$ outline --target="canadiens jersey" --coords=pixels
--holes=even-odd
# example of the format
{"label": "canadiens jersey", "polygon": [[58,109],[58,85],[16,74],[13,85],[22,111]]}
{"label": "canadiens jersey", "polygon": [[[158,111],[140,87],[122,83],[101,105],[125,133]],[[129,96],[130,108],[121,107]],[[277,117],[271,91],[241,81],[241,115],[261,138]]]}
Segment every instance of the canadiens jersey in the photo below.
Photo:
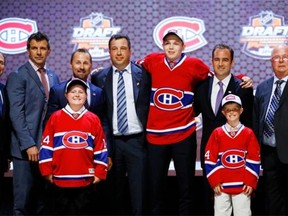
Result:
{"label": "canadiens jersey", "polygon": [[105,179],[107,172],[107,152],[104,134],[100,121],[96,115],[85,109],[76,120],[64,107],[62,110],[57,111],[50,117],[43,134],[40,152],[40,158],[39,165],[42,176],[52,175],[54,184],[60,187],[81,187],[89,185],[94,179],[94,175],[101,179]]}
{"label": "canadiens jersey", "polygon": [[142,62],[142,66],[151,74],[152,80],[152,90],[150,100],[150,108],[147,125],[147,138],[150,143],[161,145],[176,143],[186,138],[195,130],[196,126],[194,118],[193,104],[195,87],[198,82],[208,77],[209,71],[209,67],[200,60],[196,58],[190,58],[183,54],[179,62],[171,69],[163,53],[155,53],[147,56],[145,58]]}
{"label": "canadiens jersey", "polygon": [[205,150],[205,165],[207,178],[212,188],[221,183],[223,187],[223,192],[230,194],[238,194],[242,192],[244,184],[256,189],[259,176],[260,166],[260,148],[256,137],[251,129],[242,125],[235,136],[231,136],[224,125],[214,130],[210,137]]}

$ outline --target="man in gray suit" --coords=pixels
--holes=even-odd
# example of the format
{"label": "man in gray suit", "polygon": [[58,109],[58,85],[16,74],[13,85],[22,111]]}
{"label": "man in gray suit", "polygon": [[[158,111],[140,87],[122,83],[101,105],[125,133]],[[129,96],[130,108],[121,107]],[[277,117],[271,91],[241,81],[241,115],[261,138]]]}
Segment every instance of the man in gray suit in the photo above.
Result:
{"label": "man in gray suit", "polygon": [[272,51],[271,62],[274,75],[257,86],[254,102],[253,125],[255,133],[261,145],[261,159],[263,170],[264,189],[265,201],[265,213],[269,215],[288,215],[288,135],[287,131],[288,121],[288,87],[287,83],[288,75],[288,45],[279,45]]}
{"label": "man in gray suit", "polygon": [[24,215],[45,214],[44,209],[43,195],[44,180],[40,175],[38,166],[40,142],[42,134],[43,122],[47,108],[47,104],[50,87],[59,82],[57,75],[45,66],[46,60],[50,53],[50,47],[48,37],[40,32],[32,34],[28,39],[27,44],[27,51],[29,56],[29,60],[15,71],[9,74],[7,81],[7,91],[10,108],[10,116],[13,129],[11,140],[11,152],[13,163],[13,180],[14,202],[13,215]]}

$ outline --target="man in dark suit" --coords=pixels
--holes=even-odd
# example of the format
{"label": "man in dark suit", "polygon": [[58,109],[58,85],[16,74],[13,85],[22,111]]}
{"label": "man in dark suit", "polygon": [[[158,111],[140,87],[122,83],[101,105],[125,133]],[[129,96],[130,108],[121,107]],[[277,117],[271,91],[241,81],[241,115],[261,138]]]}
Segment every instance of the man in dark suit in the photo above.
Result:
{"label": "man in dark suit", "polygon": [[[1,83],[0,84],[0,194],[4,194],[4,173],[8,170],[9,166],[9,153],[10,133],[10,127],[8,115],[8,107],[7,96],[5,90],[5,85]],[[4,55],[0,52],[0,78],[3,73],[5,68],[5,59]],[[2,211],[2,205],[4,200],[4,196],[0,196],[0,215]]]}
{"label": "man in dark suit", "polygon": [[[253,96],[253,88],[242,88],[242,80],[231,74],[231,70],[234,65],[234,52],[232,48],[224,44],[217,44],[212,51],[212,63],[214,71],[214,76],[209,77],[204,81],[198,85],[195,94],[194,106],[196,114],[202,113],[202,122],[203,122],[200,153],[201,165],[202,169],[204,169],[204,158],[205,148],[211,133],[216,128],[225,124],[226,120],[225,116],[221,112],[222,108],[221,104],[216,108],[217,100],[217,96],[220,89],[219,81],[221,81],[223,93],[220,99],[222,102],[222,98],[228,94],[234,94],[240,97],[241,99],[244,110],[240,118],[241,123],[248,127],[252,127]],[[204,182],[204,196],[205,202],[204,204],[206,213],[211,214],[213,213],[213,192],[210,188],[205,175],[205,170],[203,170]]]}
{"label": "man in dark suit", "polygon": [[[89,88],[87,90],[88,97],[87,98],[86,108],[90,111],[99,116],[101,120],[103,113],[105,109],[104,96],[102,89],[94,85],[90,82],[88,82],[88,78],[91,72],[92,66],[92,57],[87,49],[80,48],[73,52],[71,56],[70,63],[71,68],[73,73],[72,79],[74,78],[78,78],[84,81],[88,84]],[[71,79],[63,82],[58,85],[53,86],[50,90],[50,94],[48,104],[48,108],[47,113],[45,118],[45,122],[47,122],[52,113],[63,108],[67,105],[67,100],[65,96],[65,91],[66,85]]]}
{"label": "man in dark suit", "polygon": [[43,201],[44,181],[40,174],[38,166],[39,152],[43,126],[43,122],[47,108],[48,96],[50,87],[59,82],[57,75],[51,70],[45,67],[45,63],[47,58],[50,53],[50,46],[48,37],[40,32],[32,34],[28,39],[27,44],[27,51],[29,56],[29,60],[15,71],[10,73],[7,80],[7,89],[10,111],[10,117],[13,129],[11,140],[11,152],[13,163],[13,180],[14,202],[14,215],[24,215],[45,214]]}
{"label": "man in dark suit", "polygon": [[265,213],[269,215],[288,215],[288,134],[287,130],[288,120],[288,87],[287,83],[288,75],[288,45],[279,45],[272,50],[271,61],[274,76],[264,81],[257,86],[254,103],[253,126],[255,133],[261,145],[261,160],[263,169],[264,189],[265,203],[262,204],[265,206]]}
{"label": "man in dark suit", "polygon": [[[112,35],[109,41],[109,50],[112,66],[111,66],[93,74],[91,78],[93,83],[103,89],[106,97],[107,111],[103,124],[106,135],[109,154],[112,155],[113,164],[109,178],[115,187],[113,191],[114,203],[116,206],[114,214],[126,214],[143,215],[143,208],[145,187],[146,169],[146,146],[145,131],[147,119],[150,93],[150,78],[143,68],[130,62],[131,51],[130,40],[126,35]],[[122,124],[121,120],[116,117],[121,111],[117,109],[117,92],[119,94],[117,81],[122,77],[124,80],[124,93],[126,100],[125,116],[128,114],[128,119],[125,117],[126,121]],[[127,174],[130,193],[130,197],[132,208],[132,212],[126,212],[124,201],[125,194],[126,172]],[[122,129],[122,125],[126,126],[125,130]]]}

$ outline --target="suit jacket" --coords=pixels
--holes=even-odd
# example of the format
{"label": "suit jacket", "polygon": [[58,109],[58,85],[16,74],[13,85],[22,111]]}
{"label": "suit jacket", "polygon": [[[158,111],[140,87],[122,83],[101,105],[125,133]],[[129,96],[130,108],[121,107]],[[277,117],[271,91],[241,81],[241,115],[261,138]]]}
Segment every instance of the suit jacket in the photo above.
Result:
{"label": "suit jacket", "polygon": [[[226,117],[221,113],[222,107],[221,103],[218,112],[216,116],[211,105],[211,99],[213,79],[214,76],[208,78],[197,86],[195,93],[194,110],[195,108],[196,115],[202,113],[202,123],[203,121],[201,144],[201,148],[200,153],[202,168],[204,167],[204,156],[205,148],[207,144],[209,138],[214,129],[226,123]],[[241,80],[232,75],[225,92],[223,97],[231,93],[240,96],[244,110],[240,117],[241,123],[248,127],[252,127],[252,123],[253,101],[254,98],[253,93],[253,88],[244,89],[240,86]]]}
{"label": "suit jacket", "polygon": [[[67,105],[67,100],[65,96],[65,91],[67,83],[71,80],[68,80],[54,86],[50,89],[50,92],[48,104],[48,108],[47,113],[45,119],[45,123],[47,122],[52,113],[63,108]],[[105,107],[105,103],[103,91],[102,89],[96,86],[91,83],[89,83],[90,93],[90,102],[88,110],[99,116],[100,120],[102,118]]]}
{"label": "suit jacket", "polygon": [[5,86],[1,82],[0,84],[0,90],[1,94],[0,98],[2,106],[0,108],[0,176],[1,174],[1,173],[5,172],[8,167],[7,159],[11,157],[9,157],[10,153],[9,154],[10,144],[10,137],[11,129],[9,120],[8,115],[8,102],[7,95],[5,90]]}
{"label": "suit jacket", "polygon": [[[11,156],[21,159],[27,159],[26,149],[35,145],[40,149],[40,143],[41,141],[43,121],[47,110],[47,100],[43,86],[36,72],[28,61],[15,71],[9,74],[7,81],[7,89],[10,111],[10,117],[13,129],[11,140]],[[46,70],[48,76],[50,88],[51,87],[59,82],[58,76],[54,72],[49,69]]]}
{"label": "suit jacket", "polygon": [[[135,105],[136,113],[143,127],[145,133],[147,120],[150,101],[151,83],[150,75],[140,66],[133,63],[131,63],[132,79]],[[113,70],[112,66],[104,69],[98,72],[94,73],[91,77],[91,82],[97,86],[98,86],[104,90],[105,97],[106,101],[106,110],[105,117],[103,121],[103,125],[107,141],[108,146],[109,156],[111,156],[113,149],[112,136],[113,138],[113,124],[112,120],[113,112],[113,91],[112,93],[113,84],[112,80]]]}
{"label": "suit jacket", "polygon": [[[276,147],[279,159],[283,163],[288,163],[288,147],[287,143],[288,139],[287,127],[288,123],[288,87],[287,82],[283,91],[280,99],[279,106],[274,115],[275,129]],[[273,94],[272,90],[273,86],[274,77],[272,77],[267,80],[263,81],[262,83],[257,86],[254,103],[253,122],[253,128],[256,135],[260,143],[263,144],[263,137],[264,125],[266,114],[269,104],[271,94]],[[261,160],[264,169],[265,169],[271,166],[270,161],[266,161],[264,156]]]}

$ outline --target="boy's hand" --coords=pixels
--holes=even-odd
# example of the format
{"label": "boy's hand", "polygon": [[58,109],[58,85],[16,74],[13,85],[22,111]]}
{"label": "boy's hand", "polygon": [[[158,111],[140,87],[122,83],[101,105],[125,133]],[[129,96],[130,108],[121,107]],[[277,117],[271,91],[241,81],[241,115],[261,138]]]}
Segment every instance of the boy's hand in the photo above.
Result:
{"label": "boy's hand", "polygon": [[250,196],[252,194],[253,190],[254,189],[250,186],[244,185],[243,188],[243,193],[248,196]]}
{"label": "boy's hand", "polygon": [[221,195],[221,191],[223,188],[221,184],[219,184],[213,188],[214,192],[217,196]]}
{"label": "boy's hand", "polygon": [[100,182],[102,180],[96,176],[94,176],[94,179],[93,184],[96,184]]}

